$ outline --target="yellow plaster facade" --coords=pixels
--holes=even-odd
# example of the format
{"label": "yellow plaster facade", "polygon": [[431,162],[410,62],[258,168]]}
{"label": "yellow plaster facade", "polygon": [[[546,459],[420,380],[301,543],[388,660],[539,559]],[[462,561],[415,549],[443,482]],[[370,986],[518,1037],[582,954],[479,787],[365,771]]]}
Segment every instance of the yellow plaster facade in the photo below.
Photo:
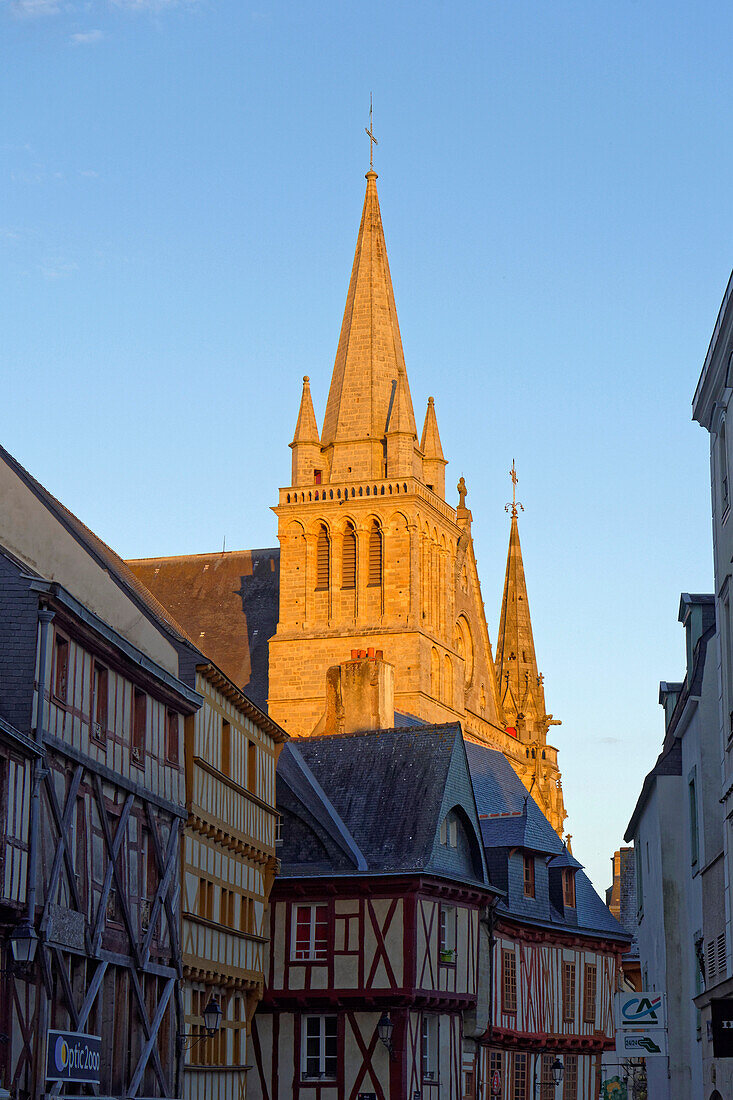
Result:
{"label": "yellow plaster facade", "polygon": [[306,378],[292,448],[292,485],[280,490],[276,512],[281,550],[279,620],[269,654],[269,714],[293,736],[311,736],[324,725],[327,669],[348,659],[353,649],[380,649],[395,671],[395,711],[432,723],[460,720],[466,737],[503,751],[539,802],[560,834],[564,817],[556,752],[544,743],[541,769],[530,745],[508,731],[492,653],[475,559],[465,485],[461,479],[457,507],[445,500],[445,467],[433,397],[429,399],[422,434],[418,439],[386,251],[374,171],[370,171],[343,321],[321,435]]}

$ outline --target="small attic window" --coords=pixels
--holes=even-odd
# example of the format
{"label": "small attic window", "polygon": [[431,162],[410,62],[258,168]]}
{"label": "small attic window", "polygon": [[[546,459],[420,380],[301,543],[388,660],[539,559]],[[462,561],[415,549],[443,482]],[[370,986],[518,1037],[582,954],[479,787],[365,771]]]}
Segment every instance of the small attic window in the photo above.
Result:
{"label": "small attic window", "polygon": [[575,877],[574,872],[571,868],[567,867],[562,869],[563,902],[566,907],[572,908],[576,908]]}
{"label": "small attic window", "polygon": [[440,844],[445,847],[457,848],[457,820],[452,814],[448,814],[441,823],[440,830]]}

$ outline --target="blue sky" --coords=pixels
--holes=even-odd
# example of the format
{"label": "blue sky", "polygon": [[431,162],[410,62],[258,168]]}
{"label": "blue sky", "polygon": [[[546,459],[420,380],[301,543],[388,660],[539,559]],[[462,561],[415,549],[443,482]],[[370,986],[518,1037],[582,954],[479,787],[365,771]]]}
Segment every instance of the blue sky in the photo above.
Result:
{"label": "blue sky", "polygon": [[434,393],[451,489],[465,475],[491,638],[495,641],[508,535],[509,466],[517,459],[524,556],[538,653],[550,708],[564,723],[555,731],[575,852],[602,889],[644,776],[657,754],[663,733],[657,681],[682,676],[685,646],[676,617],[680,591],[710,591],[712,580],[707,435],[690,421],[690,402],[731,266],[730,192],[733,10],[728,3],[555,2],[288,3],[255,0],[0,0],[0,91],[5,108],[0,147],[0,324],[4,378],[0,441],[124,557],[274,545],[276,488],[286,484],[302,374],[310,374],[319,421],[325,405],[363,197],[369,93],[374,92],[375,168],[416,415]]}

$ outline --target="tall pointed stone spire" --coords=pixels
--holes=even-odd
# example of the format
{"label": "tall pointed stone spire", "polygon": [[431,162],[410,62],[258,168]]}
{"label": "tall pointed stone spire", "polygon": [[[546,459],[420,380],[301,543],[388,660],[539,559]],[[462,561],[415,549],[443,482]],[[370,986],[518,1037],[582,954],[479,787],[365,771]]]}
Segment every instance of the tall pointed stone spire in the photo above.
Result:
{"label": "tall pointed stone spire", "polygon": [[395,379],[402,381],[404,412],[408,429],[417,434],[392,286],[376,185],[377,174],[372,169],[366,174],[367,186],[347,298],[325,415],[321,442],[328,455],[331,482],[351,478],[384,476],[384,441]]}
{"label": "tall pointed stone spire", "polygon": [[495,663],[500,698],[503,704],[507,720],[523,741],[544,739],[552,716],[546,714],[543,680],[538,671],[518,527],[518,511],[523,506],[516,501],[516,472],[513,464],[511,473],[514,491],[512,503],[506,506],[511,512],[510,536]]}
{"label": "tall pointed stone spire", "polygon": [[513,485],[513,501],[505,507],[511,512],[510,536],[495,663],[499,699],[503,707],[508,733],[519,741],[525,751],[513,765],[558,834],[562,837],[566,815],[556,748],[547,742],[549,727],[561,723],[546,712],[543,677],[538,671],[518,527],[518,513],[523,507],[516,499],[516,470],[513,462],[511,473]]}
{"label": "tall pointed stone spire", "polygon": [[433,396],[429,397],[420,445],[420,449],[423,455],[423,468],[425,481],[440,497],[445,498],[445,467],[448,463],[444,458],[438,429]]}
{"label": "tall pointed stone spire", "polygon": [[322,467],[321,450],[317,424],[309,384],[309,378],[306,374],[303,378],[303,387],[298,417],[293,440],[290,445],[292,452],[292,485],[313,484],[315,472]]}

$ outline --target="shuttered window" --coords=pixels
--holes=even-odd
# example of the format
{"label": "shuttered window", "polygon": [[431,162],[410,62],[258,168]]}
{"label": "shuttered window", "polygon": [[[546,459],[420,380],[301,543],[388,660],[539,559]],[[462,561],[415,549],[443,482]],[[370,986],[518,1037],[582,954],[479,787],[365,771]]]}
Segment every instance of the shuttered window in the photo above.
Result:
{"label": "shuttered window", "polygon": [[525,853],[523,857],[524,883],[524,894],[526,897],[535,898],[535,868],[534,855],[530,853]]}
{"label": "shuttered window", "polygon": [[515,950],[502,950],[502,1008],[505,1013],[515,1013],[517,1009],[516,959]]}
{"label": "shuttered window", "polygon": [[368,586],[380,586],[382,582],[382,532],[375,523],[370,530],[369,534],[368,549]]}
{"label": "shuttered window", "polygon": [[575,982],[576,968],[574,962],[563,962],[563,1020],[574,1020],[575,1014],[576,999],[575,994]]}
{"label": "shuttered window", "polygon": [[597,989],[597,968],[595,964],[586,964],[584,971],[584,1022],[595,1023],[596,1011]]}
{"label": "shuttered window", "polygon": [[344,534],[343,541],[342,564],[342,588],[347,589],[354,589],[356,586],[356,537],[353,527],[348,526]]}
{"label": "shuttered window", "polygon": [[576,908],[575,887],[575,880],[573,870],[569,868],[564,868],[562,872],[563,892],[563,900],[565,907]]}
{"label": "shuttered window", "polygon": [[576,1054],[564,1054],[563,1057],[564,1068],[563,1089],[562,1095],[564,1100],[577,1100],[578,1092],[578,1059]]}
{"label": "shuttered window", "polygon": [[142,763],[145,750],[147,715],[147,698],[144,692],[138,689],[133,689],[133,716],[131,746],[132,759],[138,764]]}
{"label": "shuttered window", "polygon": [[330,576],[330,542],[327,530],[322,526],[319,530],[317,539],[316,558],[316,590],[326,590],[329,588]]}
{"label": "shuttered window", "polygon": [[56,635],[54,646],[54,672],[53,693],[56,699],[62,702],[67,702],[68,681],[69,647],[68,641],[60,635]]}

